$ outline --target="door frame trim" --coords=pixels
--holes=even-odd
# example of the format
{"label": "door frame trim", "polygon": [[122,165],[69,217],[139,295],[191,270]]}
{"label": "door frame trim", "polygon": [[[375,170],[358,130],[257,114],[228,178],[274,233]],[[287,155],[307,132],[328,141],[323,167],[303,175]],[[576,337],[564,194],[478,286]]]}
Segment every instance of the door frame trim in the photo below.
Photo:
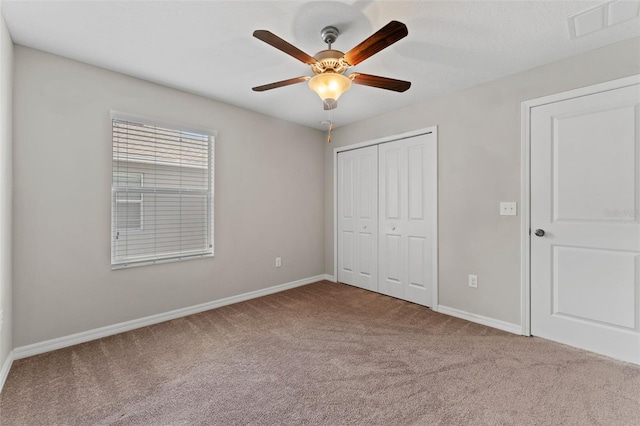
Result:
{"label": "door frame trim", "polygon": [[[338,154],[342,152],[399,140],[427,134],[434,134],[436,141],[436,174],[437,176],[434,191],[436,200],[439,200],[438,189],[439,176],[438,157],[438,125],[417,129],[397,134],[334,148],[332,155],[333,159],[333,217],[334,221],[333,228],[333,269],[336,282],[338,281],[338,207],[337,203],[338,183]],[[436,205],[434,221],[435,219],[433,249],[433,272],[432,307],[429,308],[437,312],[438,302],[438,263],[438,240],[438,207]]]}
{"label": "door frame trim", "polygon": [[531,202],[530,198],[531,166],[530,150],[531,146],[530,131],[531,109],[547,104],[618,89],[640,83],[640,73],[631,76],[558,93],[521,102],[521,228],[521,335],[531,336],[531,284],[530,280],[531,264],[531,254],[530,250],[531,238],[530,231],[531,227],[530,216]]}

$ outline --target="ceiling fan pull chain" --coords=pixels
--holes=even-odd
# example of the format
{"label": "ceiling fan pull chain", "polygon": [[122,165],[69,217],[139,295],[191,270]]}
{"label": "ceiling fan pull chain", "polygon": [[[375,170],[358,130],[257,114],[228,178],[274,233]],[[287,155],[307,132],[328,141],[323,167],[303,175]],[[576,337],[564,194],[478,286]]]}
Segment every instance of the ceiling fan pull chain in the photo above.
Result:
{"label": "ceiling fan pull chain", "polygon": [[332,115],[332,109],[330,109],[329,111],[328,109],[329,121],[329,127],[327,140],[330,144],[332,140],[331,136],[331,133],[334,127],[333,128]]}

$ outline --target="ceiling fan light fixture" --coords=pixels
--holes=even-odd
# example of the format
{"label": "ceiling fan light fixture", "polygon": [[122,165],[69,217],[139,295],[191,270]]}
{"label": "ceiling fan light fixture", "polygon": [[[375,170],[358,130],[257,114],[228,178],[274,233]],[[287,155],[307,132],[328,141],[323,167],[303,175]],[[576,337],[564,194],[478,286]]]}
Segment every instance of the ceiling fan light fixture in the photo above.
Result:
{"label": "ceiling fan light fixture", "polygon": [[331,106],[335,104],[340,96],[351,87],[351,79],[343,75],[335,73],[323,73],[315,76],[309,80],[309,87],[315,92],[316,92],[321,99],[327,106]]}

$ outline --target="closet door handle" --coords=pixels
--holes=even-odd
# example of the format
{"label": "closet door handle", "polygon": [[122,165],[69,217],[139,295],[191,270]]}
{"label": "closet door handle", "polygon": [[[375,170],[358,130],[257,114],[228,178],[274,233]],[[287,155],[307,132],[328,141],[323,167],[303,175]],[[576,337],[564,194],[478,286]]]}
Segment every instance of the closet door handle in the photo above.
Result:
{"label": "closet door handle", "polygon": [[364,229],[367,229],[367,225],[362,225],[363,230]]}
{"label": "closet door handle", "polygon": [[396,229],[396,227],[394,226],[390,229],[393,231],[397,230]]}

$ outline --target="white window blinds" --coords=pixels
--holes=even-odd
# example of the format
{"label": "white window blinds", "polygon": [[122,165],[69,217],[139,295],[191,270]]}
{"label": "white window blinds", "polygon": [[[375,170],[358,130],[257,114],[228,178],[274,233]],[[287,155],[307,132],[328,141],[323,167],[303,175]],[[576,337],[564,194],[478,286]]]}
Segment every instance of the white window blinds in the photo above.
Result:
{"label": "white window blinds", "polygon": [[213,135],[189,132],[113,117],[112,122],[113,155],[112,160],[112,232],[111,262],[112,268],[213,255]]}

